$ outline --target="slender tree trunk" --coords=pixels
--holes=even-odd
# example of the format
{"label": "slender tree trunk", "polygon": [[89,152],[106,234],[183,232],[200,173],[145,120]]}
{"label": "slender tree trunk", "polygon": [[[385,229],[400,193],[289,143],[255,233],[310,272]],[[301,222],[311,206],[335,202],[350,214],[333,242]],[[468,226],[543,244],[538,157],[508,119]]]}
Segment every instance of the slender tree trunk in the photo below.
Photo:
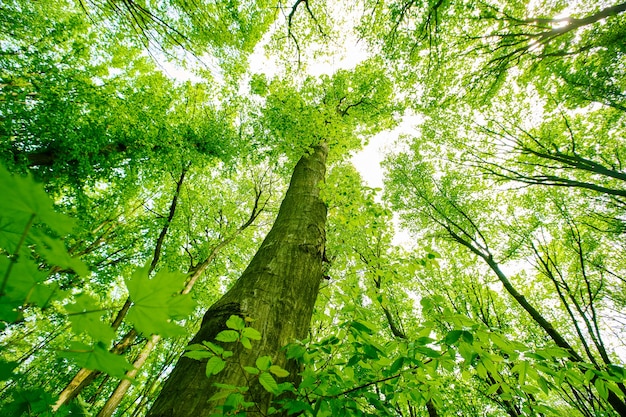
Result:
{"label": "slender tree trunk", "polygon": [[[52,410],[56,411],[62,406],[78,396],[84,388],[90,385],[97,377],[101,372],[85,368],[81,368],[67,386],[62,390],[56,403],[53,405]],[[186,175],[189,169],[190,165],[185,165],[182,170],[179,178],[176,184],[176,188],[171,202],[167,219],[157,239],[152,260],[150,266],[149,273],[153,271],[159,261],[164,241],[175,214],[181,189]],[[127,349],[137,336],[137,332],[132,328],[111,350],[112,353],[118,354],[122,353]],[[117,330],[126,316],[132,304],[130,298],[127,298],[124,304],[118,312],[111,325],[113,330]]]}
{"label": "slender tree trunk", "polygon": [[[517,302],[531,317],[550,337],[556,345],[566,350],[570,355],[571,362],[584,363],[582,356],[566,340],[561,334],[523,295],[519,293],[500,268],[489,252],[485,253],[458,234],[449,226],[443,226],[453,239],[483,259],[497,276],[507,291]],[[626,417],[626,402],[612,391],[610,389],[606,400],[613,409],[621,416]],[[594,382],[598,377],[596,374],[590,382]]]}
{"label": "slender tree trunk", "polygon": [[125,395],[133,380],[136,376],[140,369],[148,358],[154,347],[157,345],[161,338],[159,335],[153,334],[148,340],[141,351],[138,355],[133,364],[133,369],[126,373],[127,378],[120,381],[114,392],[110,395],[106,403],[97,415],[97,417],[110,417],[118,406]]}
{"label": "slender tree trunk", "polygon": [[294,169],[290,185],[273,226],[256,254],[242,275],[229,291],[205,313],[200,330],[190,343],[199,343],[206,340],[213,340],[218,333],[226,328],[225,322],[232,314],[254,319],[253,326],[262,333],[262,340],[255,342],[252,349],[244,349],[241,344],[227,346],[235,353],[223,371],[208,378],[205,373],[205,362],[181,357],[168,379],[149,413],[148,417],[184,417],[207,416],[213,413],[220,413],[216,403],[207,400],[220,389],[213,385],[218,383],[236,386],[250,386],[246,400],[256,402],[256,411],[265,416],[273,396],[241,370],[241,366],[254,366],[257,357],[267,355],[271,357],[272,363],[290,371],[289,380],[296,381],[298,364],[287,360],[280,348],[291,342],[306,337],[323,273],[322,268],[325,240],[326,206],[320,198],[318,184],[324,180],[327,146],[322,144],[315,147],[312,154],[303,156]]}

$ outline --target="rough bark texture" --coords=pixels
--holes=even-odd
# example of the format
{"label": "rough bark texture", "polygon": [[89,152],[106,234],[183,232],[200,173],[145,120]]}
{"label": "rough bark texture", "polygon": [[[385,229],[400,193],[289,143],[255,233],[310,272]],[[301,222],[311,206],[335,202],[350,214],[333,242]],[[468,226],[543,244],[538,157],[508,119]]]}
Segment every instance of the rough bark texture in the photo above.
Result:
{"label": "rough bark texture", "polygon": [[218,383],[250,387],[248,400],[256,402],[256,408],[247,415],[264,414],[273,398],[258,383],[242,370],[241,366],[253,366],[257,357],[267,355],[272,358],[272,362],[290,371],[290,379],[294,381],[298,370],[297,364],[286,360],[281,348],[294,340],[306,338],[322,275],[322,264],[325,242],[326,206],[320,198],[318,184],[324,180],[327,145],[314,147],[313,154],[302,157],[294,169],[290,185],[273,226],[256,254],[243,274],[228,292],[205,313],[201,328],[190,343],[199,343],[205,340],[213,340],[218,333],[226,328],[225,322],[233,314],[254,319],[253,326],[262,333],[262,341],[254,342],[252,350],[245,349],[239,344],[228,344],[227,348],[235,352],[225,370],[209,378],[205,374],[205,362],[181,357],[149,413],[149,417],[168,417],[207,416],[213,413],[219,413],[214,402],[208,402],[209,397],[220,390],[212,385]]}

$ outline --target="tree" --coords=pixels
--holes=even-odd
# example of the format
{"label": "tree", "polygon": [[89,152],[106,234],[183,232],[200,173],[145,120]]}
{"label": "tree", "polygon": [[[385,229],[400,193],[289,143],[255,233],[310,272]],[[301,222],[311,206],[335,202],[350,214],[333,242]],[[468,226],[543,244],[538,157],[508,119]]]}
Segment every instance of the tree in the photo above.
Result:
{"label": "tree", "polygon": [[[286,344],[306,338],[323,273],[323,262],[325,258],[325,237],[326,207],[319,194],[319,184],[324,181],[329,144],[345,148],[350,144],[345,142],[358,124],[376,124],[388,117],[390,106],[384,101],[390,90],[379,72],[362,66],[362,74],[340,73],[323,84],[314,85],[318,91],[325,91],[320,104],[309,104],[293,96],[288,99],[284,87],[268,98],[268,104],[285,99],[291,100],[301,111],[297,118],[277,120],[271,112],[284,109],[270,109],[268,124],[280,123],[277,127],[282,135],[293,135],[302,141],[313,139],[312,150],[300,158],[294,169],[289,187],[272,228],[243,274],[222,298],[206,311],[200,330],[190,342],[190,348],[217,340],[224,342],[242,342],[215,348],[210,344],[206,345],[212,352],[207,361],[198,362],[183,355],[148,415],[154,416],[177,415],[192,415],[240,410],[250,407],[256,412],[264,414],[270,409],[272,397],[281,393],[286,388],[279,388],[269,370],[279,377],[292,376],[286,380],[294,384],[297,380],[298,364],[284,355],[282,349]],[[245,320],[251,321],[259,333],[242,326]],[[260,340],[253,350],[247,339]],[[223,404],[215,403],[222,398],[226,398]],[[258,382],[252,378],[258,374]]]}
{"label": "tree", "polygon": [[[292,180],[273,227],[240,279],[224,296],[205,313],[201,329],[190,343],[197,344],[215,339],[219,332],[226,329],[226,321],[232,316],[252,319],[254,326],[264,330],[260,335],[261,342],[252,350],[242,345],[231,348],[234,360],[213,378],[207,378],[213,371],[203,369],[209,365],[184,357],[179,362],[148,415],[190,415],[205,414],[216,410],[215,405],[208,402],[220,388],[214,386],[218,382],[236,388],[249,386],[249,380],[241,368],[254,366],[259,357],[271,357],[271,363],[292,374],[297,373],[297,366],[279,355],[281,348],[288,342],[305,338],[309,325],[322,275],[322,263],[324,254],[326,209],[319,197],[317,186],[324,178],[327,144],[319,144],[313,150],[312,154],[301,159],[294,169]],[[267,392],[264,388],[251,385],[250,398],[261,413],[265,413],[269,407],[272,392]],[[242,338],[246,335],[245,328],[241,328]],[[250,333],[252,340],[257,339],[256,334]]]}
{"label": "tree", "polygon": [[[221,177],[209,162],[219,153],[224,160],[234,156],[228,149],[239,140],[225,116],[214,113],[205,106],[206,90],[201,86],[184,85],[175,87],[145,59],[136,59],[137,49],[116,46],[99,51],[104,54],[110,51],[112,66],[92,64],[93,54],[66,53],[65,46],[78,47],[90,34],[83,15],[67,9],[54,15],[58,20],[41,18],[47,10],[43,4],[36,7],[8,8],[5,21],[14,25],[8,32],[14,34],[22,29],[20,16],[27,16],[35,23],[27,36],[11,39],[8,44],[17,51],[4,68],[9,91],[1,111],[8,121],[2,144],[8,151],[6,161],[14,170],[23,170],[27,164],[34,168],[39,178],[46,179],[49,190],[59,190],[66,210],[78,218],[85,229],[68,238],[69,253],[83,256],[95,277],[85,281],[81,262],[51,265],[49,281],[57,286],[45,304],[38,306],[48,310],[55,302],[54,314],[40,314],[28,299],[7,301],[3,288],[3,303],[10,314],[6,343],[11,352],[12,341],[32,331],[32,317],[39,314],[39,320],[50,320],[62,327],[66,307],[76,333],[54,331],[55,339],[20,358],[20,363],[32,365],[24,374],[11,372],[15,364],[7,370],[8,388],[20,382],[25,390],[37,379],[23,380],[41,359],[33,355],[45,355],[46,349],[59,350],[89,368],[88,375],[97,376],[99,371],[120,376],[125,366],[123,358],[107,355],[107,346],[114,334],[104,324],[106,313],[129,310],[117,305],[116,295],[107,303],[102,301],[116,274],[131,275],[132,263],[141,263],[152,249],[155,253],[152,267],[164,252],[172,265],[190,264],[192,281],[202,277],[218,251],[239,236],[228,223],[236,224],[248,209],[244,198],[233,191],[247,192],[245,184],[215,194],[238,196],[239,203],[225,212],[226,204],[213,204],[219,212],[219,226],[191,224],[180,224],[174,234],[185,235],[198,244],[176,260],[164,239],[173,218],[176,196],[167,216],[160,217],[159,212],[167,194],[169,170],[176,171],[189,162],[203,172],[214,171],[216,180]],[[128,335],[117,341],[118,353],[129,348],[137,333],[125,325],[120,329]],[[61,372],[48,380],[51,393],[68,382]],[[91,344],[90,336],[97,340],[95,347],[68,348],[70,336]],[[251,219],[255,220],[263,206],[259,195]],[[216,253],[211,253],[213,232],[226,235],[217,239]],[[107,72],[121,64],[128,71],[110,76]],[[194,202],[184,201],[190,214],[199,208]],[[28,40],[39,36],[46,41],[32,41],[37,49],[33,52]],[[14,250],[12,239],[3,243],[3,250]],[[56,253],[63,253],[61,242],[53,240]],[[48,268],[41,257],[34,257],[43,269]],[[68,291],[80,290],[75,302]],[[255,184],[257,194],[263,192],[264,184]],[[146,120],[162,121],[162,125],[146,124]],[[16,284],[5,277],[9,290]],[[122,321],[112,318],[116,330]],[[91,353],[94,360],[80,362]],[[8,395],[18,396],[15,390],[7,390]],[[46,30],[55,36],[46,40]],[[186,90],[184,99],[175,95]],[[246,227],[251,224],[243,219],[240,224]],[[22,312],[15,319],[13,309]],[[209,144],[212,140],[223,152]]]}

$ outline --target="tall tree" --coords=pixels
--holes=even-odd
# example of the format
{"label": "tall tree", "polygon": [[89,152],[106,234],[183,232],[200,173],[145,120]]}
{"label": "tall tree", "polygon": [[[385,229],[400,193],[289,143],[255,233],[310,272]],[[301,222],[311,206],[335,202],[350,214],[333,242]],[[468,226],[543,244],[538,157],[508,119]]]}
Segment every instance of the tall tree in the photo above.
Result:
{"label": "tall tree", "polygon": [[280,349],[288,343],[306,337],[321,280],[325,241],[326,207],[319,197],[318,185],[324,178],[328,144],[320,143],[314,147],[311,155],[304,156],[295,167],[291,182],[273,226],[249,265],[233,287],[205,313],[201,328],[190,343],[194,344],[214,340],[218,333],[227,328],[226,322],[232,315],[251,319],[255,327],[261,330],[261,340],[252,350],[240,344],[232,347],[233,356],[227,363],[224,369],[215,376],[207,377],[206,364],[186,357],[181,358],[148,415],[155,416],[181,415],[186,416],[214,413],[220,409],[216,403],[207,401],[222,389],[216,383],[239,387],[250,386],[248,401],[254,402],[256,411],[266,413],[273,395],[259,384],[251,384],[243,367],[255,366],[257,359],[263,356],[270,357],[273,365],[279,366],[295,376],[298,370],[297,363],[289,363]]}
{"label": "tall tree", "polygon": [[[360,65],[354,73],[344,71],[320,82],[309,80],[310,85],[300,92],[301,98],[281,84],[267,99],[268,105],[276,105],[276,100],[295,104],[300,113],[285,114],[286,107],[271,109],[267,115],[268,125],[278,129],[280,135],[294,135],[301,146],[310,143],[312,147],[295,165],[289,186],[273,226],[247,268],[228,292],[205,313],[200,330],[189,344],[194,347],[217,340],[234,343],[255,333],[237,324],[249,320],[259,332],[260,341],[251,349],[250,342],[227,344],[223,348],[205,344],[217,355],[200,361],[182,356],[148,415],[152,416],[213,414],[252,407],[252,412],[267,413],[273,397],[281,392],[268,369],[276,369],[275,373],[293,383],[297,382],[299,366],[296,361],[288,359],[282,349],[289,343],[306,338],[320,285],[324,275],[326,206],[320,197],[320,184],[324,182],[328,152],[331,145],[340,150],[359,143],[351,138],[357,125],[376,130],[381,123],[388,124],[393,106],[388,103],[390,88],[380,70],[372,62]],[[227,328],[239,330],[241,335],[232,340],[219,336]],[[255,365],[257,370],[258,379],[253,378]],[[288,119],[276,119],[279,113]],[[225,402],[215,401],[225,397]],[[234,320],[230,316],[241,317]]]}

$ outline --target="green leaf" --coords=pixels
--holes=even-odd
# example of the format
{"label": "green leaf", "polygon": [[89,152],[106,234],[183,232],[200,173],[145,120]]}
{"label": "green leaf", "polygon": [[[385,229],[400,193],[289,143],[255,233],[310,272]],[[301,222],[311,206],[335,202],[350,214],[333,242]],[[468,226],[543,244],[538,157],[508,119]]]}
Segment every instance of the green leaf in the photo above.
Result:
{"label": "green leaf", "polygon": [[40,269],[37,263],[25,256],[20,255],[15,263],[5,256],[0,255],[0,277],[4,278],[10,269],[5,290],[5,294],[1,297],[0,302],[20,306],[31,302],[32,291],[38,284],[43,283],[47,277],[48,273]]}
{"label": "green leaf", "polygon": [[420,337],[415,340],[415,344],[420,345],[426,345],[435,342],[435,340],[429,337],[423,336],[421,337]]}
{"label": "green leaf", "polygon": [[611,364],[607,366],[607,367],[611,375],[616,377],[619,379],[626,379],[626,369],[620,366]]}
{"label": "green leaf", "polygon": [[402,357],[397,358],[392,364],[389,370],[390,375],[391,374],[394,374],[398,372],[402,367],[404,363],[405,359],[405,358],[401,356]]}
{"label": "green leaf", "polygon": [[49,264],[72,270],[80,276],[85,276],[90,272],[86,266],[80,259],[70,256],[65,247],[64,243],[60,240],[51,238],[46,236],[42,236],[40,241],[44,244],[37,248],[37,251],[42,254]]}
{"label": "green leaf", "polygon": [[242,335],[252,340],[261,340],[262,336],[260,332],[255,329],[251,327],[247,327],[242,330]]}
{"label": "green leaf", "polygon": [[202,360],[216,356],[215,355],[215,354],[211,352],[204,350],[205,351],[193,350],[192,351],[188,351],[184,353],[184,356],[193,359],[198,360]]}
{"label": "green leaf", "polygon": [[518,374],[518,381],[521,386],[525,385],[526,381],[526,377],[529,365],[528,362],[524,361],[519,361],[511,370],[512,373],[517,372]]}
{"label": "green leaf", "polygon": [[423,297],[422,299],[421,297],[420,303],[423,309],[426,310],[431,310],[433,307],[434,306],[433,301],[430,297]]}
{"label": "green leaf", "polygon": [[30,302],[42,308],[47,308],[52,301],[57,300],[61,300],[67,297],[65,292],[59,289],[59,284],[55,282],[49,284],[43,283],[39,283],[35,285],[30,294]]}
{"label": "green leaf", "polygon": [[262,371],[266,371],[270,368],[271,362],[271,358],[268,356],[261,356],[256,359],[256,366]]}
{"label": "green leaf", "polygon": [[37,284],[44,281],[47,277],[47,272],[41,270],[35,262],[29,259],[20,256],[17,262],[13,263],[7,287],[12,296],[16,298],[23,299],[26,303],[29,299],[29,294],[33,287]]}
{"label": "green leaf", "polygon": [[259,381],[262,386],[269,392],[276,395],[281,393],[280,392],[280,391],[277,383],[270,373],[264,372],[259,377]]}
{"label": "green leaf", "polygon": [[289,374],[290,373],[286,370],[277,365],[272,365],[269,367],[269,371],[273,374],[278,377],[287,377]]}
{"label": "green leaf", "polygon": [[476,371],[481,378],[483,379],[487,379],[488,375],[487,370],[483,364],[481,363],[483,362],[478,362],[476,365]]}
{"label": "green leaf", "polygon": [[165,336],[174,336],[186,334],[186,329],[172,322],[172,320],[183,319],[193,312],[196,304],[189,295],[179,295],[184,283],[185,275],[160,270],[151,280],[148,276],[148,266],[142,268],[138,268],[126,282],[130,297],[133,302],[126,319],[133,324],[140,333],[147,334],[159,334]]}
{"label": "green leaf", "polygon": [[216,382],[216,383],[213,384],[214,386],[223,390],[233,391],[237,391],[239,387],[229,384],[225,384]]}
{"label": "green leaf", "polygon": [[354,355],[348,360],[347,365],[348,367],[352,367],[358,363],[361,359],[361,355]]}
{"label": "green leaf", "polygon": [[359,331],[370,335],[374,333],[372,327],[374,326],[369,323],[358,320],[353,320],[350,324],[351,327]]}
{"label": "green leaf", "polygon": [[13,372],[15,368],[20,364],[17,362],[12,361],[8,362],[2,359],[0,359],[0,381],[5,381],[14,378],[15,376]]}
{"label": "green leaf", "polygon": [[299,344],[295,343],[288,345],[286,355],[287,359],[301,359],[304,355],[306,352],[306,348],[303,346]]}
{"label": "green leaf", "polygon": [[309,403],[305,401],[295,400],[289,400],[285,406],[289,415],[298,414],[302,414],[303,412],[307,412],[313,414],[314,410]]}
{"label": "green leaf", "polygon": [[296,390],[293,383],[288,381],[277,384],[279,385],[278,386],[279,390],[282,393],[287,392],[296,393]]}
{"label": "green leaf", "polygon": [[377,359],[379,358],[378,351],[373,345],[369,344],[363,344],[362,347],[366,356],[369,358],[373,359]]}
{"label": "green leaf", "polygon": [[77,334],[86,333],[97,341],[108,343],[115,337],[115,332],[106,321],[107,311],[101,309],[99,301],[90,295],[83,293],[76,296],[73,304],[66,305],[65,309],[68,313],[68,317],[72,325],[73,331]]}
{"label": "green leaf", "polygon": [[448,333],[444,339],[444,343],[448,345],[454,345],[460,338],[463,332],[462,330],[453,330],[449,332]]}
{"label": "green leaf", "polygon": [[569,352],[565,349],[556,347],[551,348],[540,349],[535,352],[535,353],[546,358],[569,358],[570,356]]}
{"label": "green leaf", "polygon": [[240,342],[244,347],[248,349],[252,349],[252,345],[251,344],[250,339],[244,336],[242,336],[240,340]]}
{"label": "green leaf", "polygon": [[232,314],[226,322],[226,326],[231,329],[238,330],[242,330],[245,328],[245,324],[244,320],[240,317]]}
{"label": "green leaf", "polygon": [[539,386],[544,393],[547,394],[550,392],[550,387],[549,383],[545,378],[541,377],[540,376],[537,380]]}
{"label": "green leaf", "polygon": [[500,384],[497,383],[492,385],[486,390],[485,394],[487,395],[491,395],[497,392],[500,387]]}
{"label": "green leaf", "polygon": [[522,392],[523,391],[529,394],[536,395],[540,393],[541,391],[542,390],[533,385],[523,385],[522,387],[521,385]]}
{"label": "green leaf", "polygon": [[55,402],[55,398],[52,395],[41,388],[29,389],[19,389],[12,392],[12,401],[7,404],[3,404],[2,411],[2,416],[38,416],[47,417],[52,415],[50,408]]}
{"label": "green leaf", "polygon": [[258,375],[260,373],[259,369],[255,367],[245,366],[242,368],[247,372],[254,375]]}
{"label": "green leaf", "polygon": [[31,214],[36,216],[36,222],[45,224],[51,229],[60,235],[64,235],[70,233],[74,226],[74,221],[68,217],[56,212],[53,206],[52,201],[41,185],[36,183],[30,176],[22,177],[10,174],[4,167],[0,166],[0,194],[2,197],[0,200],[0,212],[7,216],[11,216],[20,217],[20,214],[30,218]]}
{"label": "green leaf", "polygon": [[206,368],[206,373],[207,377],[209,377],[218,373],[222,371],[225,367],[226,363],[224,360],[217,356],[213,356],[207,361]]}
{"label": "green leaf", "polygon": [[427,347],[418,347],[417,346],[416,351],[430,358],[438,358],[442,356],[442,354],[431,348]]}
{"label": "green leaf", "polygon": [[208,341],[203,341],[202,344],[204,346],[212,351],[216,354],[218,355],[222,355],[225,349],[220,346]]}
{"label": "green leaf", "polygon": [[101,371],[117,378],[123,378],[126,371],[133,369],[132,365],[128,363],[124,357],[109,352],[103,343],[99,343],[94,346],[90,346],[79,342],[72,342],[69,350],[64,350],[59,352],[59,356],[74,360],[78,366],[89,369]]}
{"label": "green leaf", "polygon": [[239,334],[237,331],[233,330],[225,330],[220,332],[216,335],[215,340],[223,342],[234,342],[238,340],[239,338]]}
{"label": "green leaf", "polygon": [[213,395],[207,400],[209,401],[217,401],[227,397],[232,393],[232,391],[222,390],[223,391],[219,391]]}
{"label": "green leaf", "polygon": [[606,381],[605,379],[605,386],[614,393],[618,396],[622,396],[623,394],[620,387],[615,382],[611,381]]}
{"label": "green leaf", "polygon": [[513,350],[510,345],[508,341],[498,334],[494,332],[488,332],[486,334],[493,343],[503,351],[506,353],[510,353],[514,351]]}
{"label": "green leaf", "polygon": [[464,330],[461,335],[464,342],[471,344],[473,343],[474,339],[474,337],[472,333]]}
{"label": "green leaf", "polygon": [[18,247],[25,233],[27,236],[30,230],[28,225],[31,219],[27,216],[9,216],[5,214],[0,216],[0,248],[5,250],[8,253],[13,253],[20,252],[29,255],[28,251],[23,246],[19,252]]}
{"label": "green leaf", "polygon": [[594,381],[594,385],[600,396],[602,398],[605,400],[608,398],[608,390],[603,380],[599,378],[598,378]]}
{"label": "green leaf", "polygon": [[245,400],[243,395],[237,392],[229,394],[226,399],[222,407],[223,412],[228,415],[232,411],[236,410],[243,404]]}

